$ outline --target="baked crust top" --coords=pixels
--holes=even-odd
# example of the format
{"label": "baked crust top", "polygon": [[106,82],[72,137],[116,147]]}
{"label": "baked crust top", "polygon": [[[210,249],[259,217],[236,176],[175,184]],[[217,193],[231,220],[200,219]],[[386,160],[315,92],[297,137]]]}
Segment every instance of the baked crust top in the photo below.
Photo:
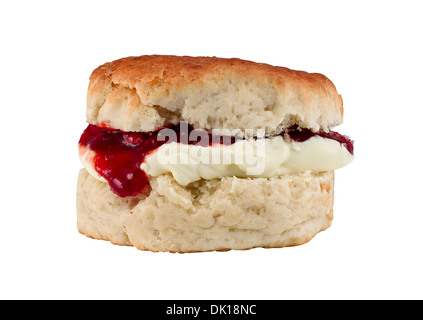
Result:
{"label": "baked crust top", "polygon": [[276,134],[294,124],[317,131],[321,129],[327,130],[342,123],[343,115],[343,106],[342,99],[332,82],[322,74],[299,71],[277,66],[234,58],[200,57],[161,55],[148,55],[136,57],[128,57],[104,64],[95,69],[90,77],[87,99],[87,119],[90,124],[106,124],[111,127],[126,131],[154,131],[166,125],[186,121],[196,128],[211,129],[265,129],[267,134]]}

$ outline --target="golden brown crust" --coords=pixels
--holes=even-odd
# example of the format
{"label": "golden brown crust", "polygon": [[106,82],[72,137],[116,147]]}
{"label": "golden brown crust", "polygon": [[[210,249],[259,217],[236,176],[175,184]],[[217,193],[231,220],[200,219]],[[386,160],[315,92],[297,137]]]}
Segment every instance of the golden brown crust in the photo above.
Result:
{"label": "golden brown crust", "polygon": [[[199,57],[158,55],[123,58],[100,66],[92,73],[88,90],[88,121],[92,123],[109,122],[122,130],[145,131],[161,126],[166,122],[190,121],[196,127],[212,128],[218,125],[230,129],[266,128],[267,132],[276,132],[295,122],[306,127],[317,130],[322,128],[326,130],[341,123],[343,114],[342,99],[332,82],[325,75],[292,70],[287,68],[233,58]],[[250,112],[258,115],[253,120],[245,114]],[[110,95],[119,89],[123,94]],[[231,101],[236,105],[230,107]]]}
{"label": "golden brown crust", "polygon": [[[338,98],[336,89],[331,81],[323,75],[318,73],[310,73],[288,69],[288,68],[234,58],[202,57],[159,55],[146,55],[144,56],[122,58],[105,64],[94,70],[90,77],[90,81],[101,83],[106,83],[110,81],[115,84],[125,84],[130,87],[141,86],[146,92],[166,89],[172,87],[182,87],[194,82],[201,82],[211,78],[218,78],[221,74],[232,73],[249,77],[253,77],[272,82],[276,85],[282,87],[289,83],[303,87],[307,90],[317,92],[322,96],[329,95]],[[93,87],[92,90],[99,89]]]}

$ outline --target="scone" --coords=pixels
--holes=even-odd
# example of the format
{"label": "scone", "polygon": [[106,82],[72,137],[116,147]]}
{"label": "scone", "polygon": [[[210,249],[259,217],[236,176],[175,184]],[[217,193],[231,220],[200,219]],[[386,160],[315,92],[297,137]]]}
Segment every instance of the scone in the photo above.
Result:
{"label": "scone", "polygon": [[343,108],[342,99],[329,79],[321,75],[237,59],[155,55],[125,58],[101,65],[92,73],[88,90],[87,127],[79,140],[79,156],[84,167],[79,174],[77,192],[77,225],[80,232],[92,238],[106,240],[119,245],[132,245],[141,250],[178,252],[194,252],[262,247],[282,247],[303,244],[330,226],[333,216],[334,186],[334,170],[343,167],[353,160],[353,143],[348,137],[330,130],[343,122]]}

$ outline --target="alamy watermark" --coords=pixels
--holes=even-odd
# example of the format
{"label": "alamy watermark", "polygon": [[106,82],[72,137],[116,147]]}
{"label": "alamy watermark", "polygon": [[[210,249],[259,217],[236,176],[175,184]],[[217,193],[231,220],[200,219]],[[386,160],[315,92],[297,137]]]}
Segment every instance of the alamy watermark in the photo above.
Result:
{"label": "alamy watermark", "polygon": [[234,165],[246,172],[247,175],[259,175],[263,173],[265,169],[265,158],[266,154],[265,129],[247,129],[242,131],[238,130],[222,129],[214,129],[210,132],[200,129],[191,130],[186,122],[181,122],[178,132],[173,129],[167,128],[161,129],[156,140],[166,143],[158,149],[157,157],[160,164],[165,165],[200,165],[220,165],[228,166]]}

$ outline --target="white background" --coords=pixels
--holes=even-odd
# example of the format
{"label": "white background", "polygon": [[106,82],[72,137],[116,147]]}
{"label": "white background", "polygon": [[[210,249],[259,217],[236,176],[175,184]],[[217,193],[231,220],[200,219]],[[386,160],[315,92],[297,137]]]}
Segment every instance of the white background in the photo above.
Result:
{"label": "white background", "polygon": [[[422,9],[419,1],[191,1],[2,1],[0,7],[1,174],[0,267],[0,298],[6,299],[423,299],[423,203],[422,144],[423,88]],[[332,227],[318,235],[308,244],[292,248],[186,254],[151,253],[87,238],[77,232],[75,206],[76,180],[80,165],[77,153],[77,142],[86,125],[85,116],[86,91],[90,72],[100,64],[126,55],[165,54],[235,57],[324,74],[334,82],[344,101],[344,124],[335,129],[355,139],[356,159],[352,164],[336,172],[335,215]]]}

